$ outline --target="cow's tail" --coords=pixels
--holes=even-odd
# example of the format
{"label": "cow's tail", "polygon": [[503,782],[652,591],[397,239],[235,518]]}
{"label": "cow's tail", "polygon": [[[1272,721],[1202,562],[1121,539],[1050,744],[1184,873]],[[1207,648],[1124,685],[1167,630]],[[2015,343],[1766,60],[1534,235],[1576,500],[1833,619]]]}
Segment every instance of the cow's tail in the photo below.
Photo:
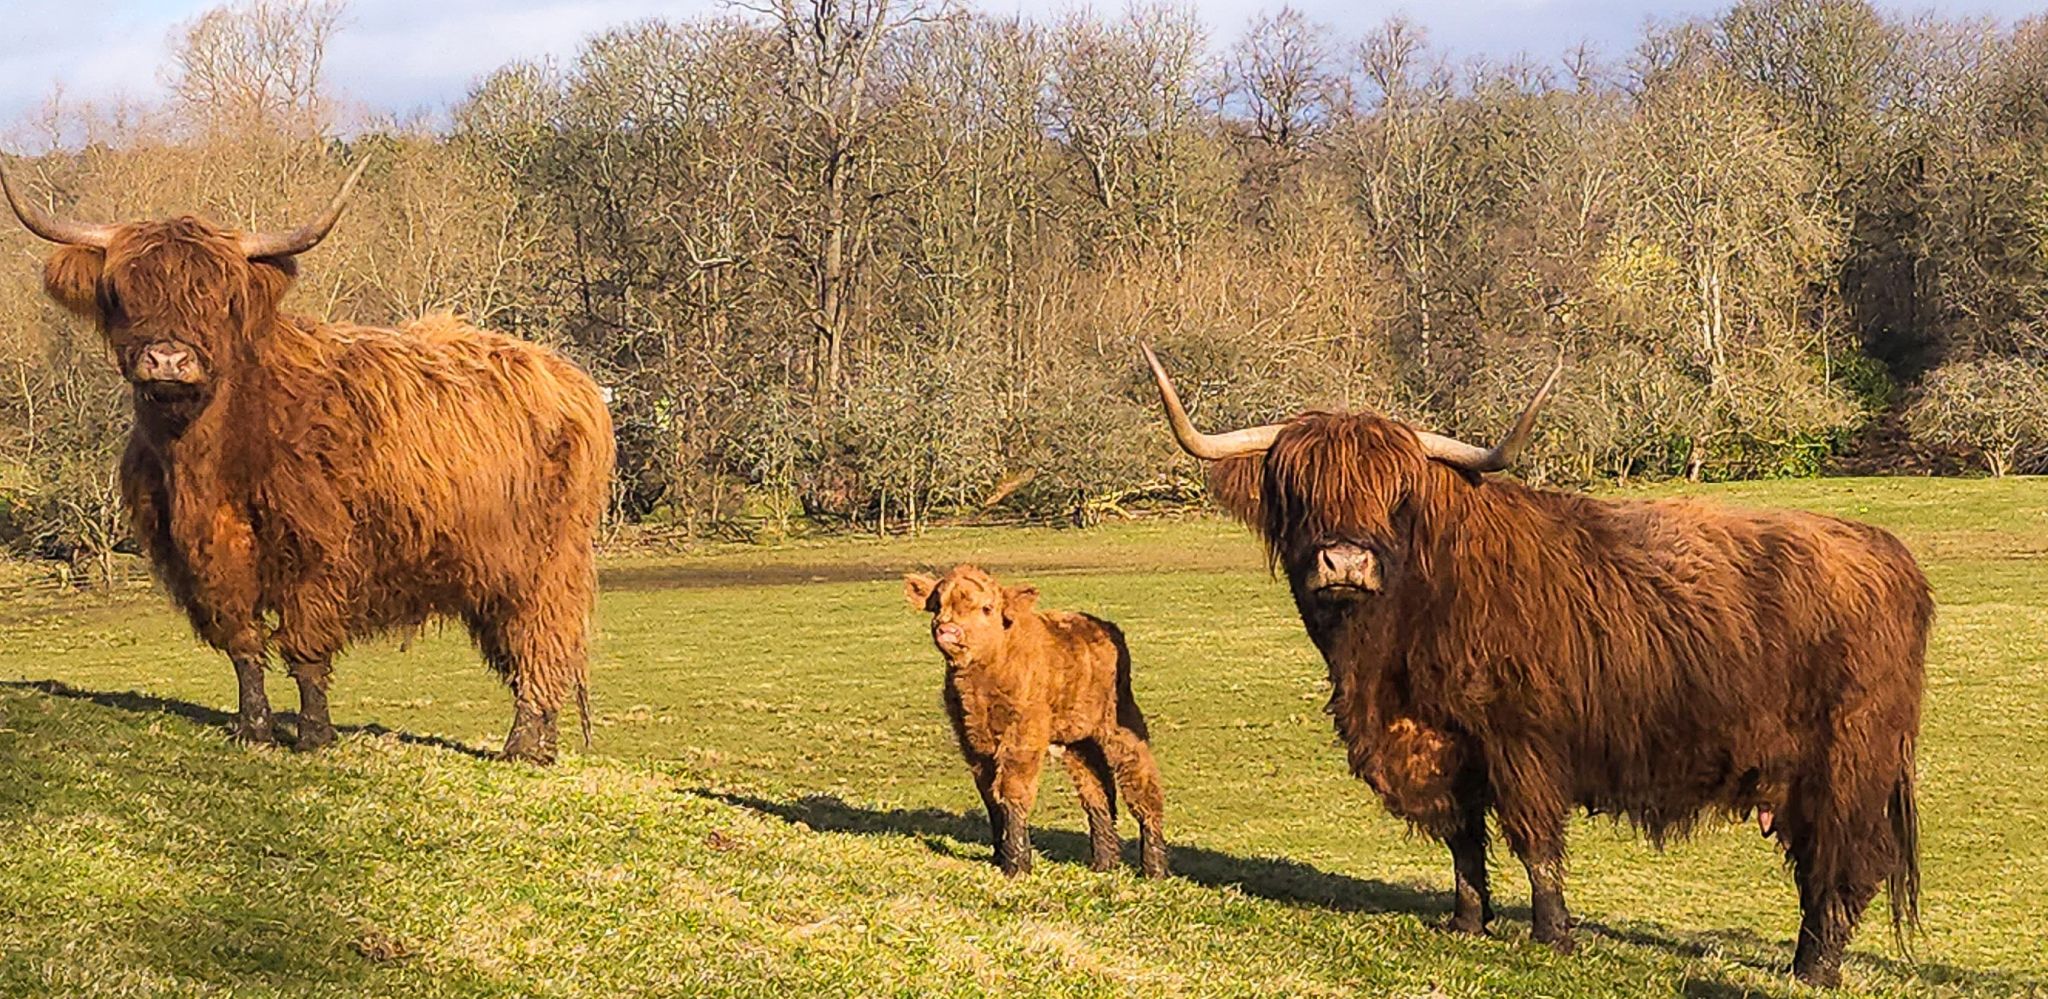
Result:
{"label": "cow's tail", "polygon": [[1908,740],[1902,768],[1892,790],[1887,808],[1896,859],[1888,884],[1893,935],[1902,955],[1912,958],[1911,942],[1919,927],[1920,878],[1918,848],[1918,819],[1912,742]]}
{"label": "cow's tail", "polygon": [[580,729],[583,751],[590,751],[592,744],[592,723],[588,695],[588,682],[579,678],[576,685],[576,698],[579,715]]}

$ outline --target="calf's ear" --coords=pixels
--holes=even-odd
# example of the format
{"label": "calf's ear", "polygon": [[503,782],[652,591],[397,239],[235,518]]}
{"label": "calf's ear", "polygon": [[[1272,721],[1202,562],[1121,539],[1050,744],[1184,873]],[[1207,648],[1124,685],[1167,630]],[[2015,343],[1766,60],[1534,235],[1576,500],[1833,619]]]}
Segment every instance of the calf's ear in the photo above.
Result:
{"label": "calf's ear", "polygon": [[1038,597],[1038,591],[1033,586],[1003,587],[1003,619],[1006,627],[1014,623],[1018,617],[1032,610]]}
{"label": "calf's ear", "polygon": [[934,576],[913,573],[904,575],[904,592],[907,603],[914,609],[932,611],[931,603],[938,581]]}
{"label": "calf's ear", "polygon": [[49,297],[70,312],[80,317],[97,321],[103,320],[98,285],[104,269],[105,254],[100,248],[72,245],[65,245],[56,249],[48,259],[44,273],[44,288]]}

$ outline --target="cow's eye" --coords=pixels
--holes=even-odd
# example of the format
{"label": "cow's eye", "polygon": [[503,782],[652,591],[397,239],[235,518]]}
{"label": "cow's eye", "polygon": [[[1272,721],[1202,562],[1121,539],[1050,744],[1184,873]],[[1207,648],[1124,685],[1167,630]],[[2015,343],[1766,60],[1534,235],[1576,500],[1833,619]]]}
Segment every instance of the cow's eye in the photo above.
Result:
{"label": "cow's eye", "polygon": [[990,605],[984,605],[981,612],[985,615],[992,615],[994,609],[992,604]]}

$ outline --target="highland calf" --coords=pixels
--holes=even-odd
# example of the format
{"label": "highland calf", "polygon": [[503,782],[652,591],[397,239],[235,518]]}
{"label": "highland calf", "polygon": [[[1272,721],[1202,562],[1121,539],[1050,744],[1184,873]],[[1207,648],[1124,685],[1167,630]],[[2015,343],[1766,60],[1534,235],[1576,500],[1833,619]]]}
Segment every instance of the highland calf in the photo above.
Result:
{"label": "highland calf", "polygon": [[464,621],[488,661],[512,686],[516,715],[503,751],[509,757],[548,762],[556,753],[558,713],[572,695],[585,708],[588,623],[594,592],[593,536],[608,496],[613,454],[612,426],[596,384],[573,365],[546,349],[438,315],[396,330],[329,324],[280,313],[279,304],[295,273],[295,257],[324,239],[363,169],[359,167],[319,219],[281,234],[234,233],[190,217],[112,225],[54,219],[28,204],[0,171],[10,205],[29,231],[58,244],[45,269],[45,290],[62,306],[96,324],[132,389],[134,424],[119,473],[132,530],[161,580],[203,638],[232,659],[240,690],[234,735],[252,743],[274,741],[263,672],[272,649],[280,652],[301,694],[296,749],[314,749],[334,739],[326,701],[332,659],[353,637],[414,629],[437,614]]}
{"label": "highland calf", "polygon": [[1085,614],[1035,610],[1036,589],[1004,586],[976,567],[961,564],[942,578],[916,574],[905,576],[905,595],[911,606],[932,614],[931,633],[946,663],[944,701],[962,751],[988,812],[997,865],[1008,875],[1027,873],[1032,863],[1028,823],[1048,747],[1058,746],[1090,825],[1092,869],[1111,870],[1120,862],[1115,803],[1119,789],[1140,822],[1143,875],[1162,878],[1168,871],[1163,828],[1163,793],[1143,718],[1132,696],[1128,648],[1116,625]]}
{"label": "highland calf", "polygon": [[1686,832],[1706,814],[1756,815],[1789,856],[1803,909],[1793,969],[1807,983],[1833,984],[1853,928],[1881,885],[1889,883],[1893,928],[1902,939],[1917,915],[1918,880],[1914,763],[1932,605],[1925,577],[1899,540],[1873,526],[1805,513],[1726,510],[1686,501],[1604,501],[1484,476],[1507,465],[1558,375],[1554,372],[1498,447],[1480,448],[1371,414],[1304,413],[1287,422],[1211,435],[1195,431],[1158,359],[1145,349],[1168,420],[1182,449],[1209,462],[1213,494],[1264,537],[1272,562],[1287,574],[1301,619],[1329,667],[1331,712],[1354,770],[1394,813],[1449,846],[1456,881],[1452,930],[1481,933],[1492,914],[1487,883],[1487,811],[1530,875],[1534,937],[1566,951],[1572,943],[1563,895],[1565,817],[1573,807],[1625,818],[1656,841]]}

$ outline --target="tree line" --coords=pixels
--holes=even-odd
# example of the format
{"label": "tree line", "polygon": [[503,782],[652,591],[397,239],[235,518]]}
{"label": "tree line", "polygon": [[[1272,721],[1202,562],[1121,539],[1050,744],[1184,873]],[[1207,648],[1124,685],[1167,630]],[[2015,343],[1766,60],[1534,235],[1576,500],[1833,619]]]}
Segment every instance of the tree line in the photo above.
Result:
{"label": "tree line", "polygon": [[[719,16],[628,24],[587,40],[573,59],[506,64],[434,122],[363,116],[320,79],[327,42],[346,26],[339,0],[245,0],[197,18],[171,39],[162,102],[92,108],[56,98],[17,128],[14,173],[64,214],[116,220],[190,209],[236,225],[274,224],[316,206],[363,156],[373,164],[337,236],[306,262],[293,306],[320,315],[383,323],[441,308],[564,349],[613,390],[621,457],[617,518],[701,534],[783,532],[805,524],[895,530],[966,512],[1084,521],[1199,494],[1198,471],[1170,450],[1132,355],[1140,340],[1162,349],[1205,426],[1268,421],[1308,407],[1371,407],[1471,439],[1491,439],[1561,354],[1568,372],[1522,471],[1548,481],[1808,475],[1830,469],[2048,471],[2048,25],[1887,14],[1860,0],[1745,0],[1717,16],[1646,28],[1630,52],[1452,60],[1403,19],[1348,39],[1288,8],[1258,16],[1220,44],[1190,7],[1160,4],[1034,20],[977,13],[927,0],[774,0]],[[112,480],[126,397],[97,340],[42,299],[32,238],[0,229],[0,506],[16,549],[92,558],[123,540]]]}

